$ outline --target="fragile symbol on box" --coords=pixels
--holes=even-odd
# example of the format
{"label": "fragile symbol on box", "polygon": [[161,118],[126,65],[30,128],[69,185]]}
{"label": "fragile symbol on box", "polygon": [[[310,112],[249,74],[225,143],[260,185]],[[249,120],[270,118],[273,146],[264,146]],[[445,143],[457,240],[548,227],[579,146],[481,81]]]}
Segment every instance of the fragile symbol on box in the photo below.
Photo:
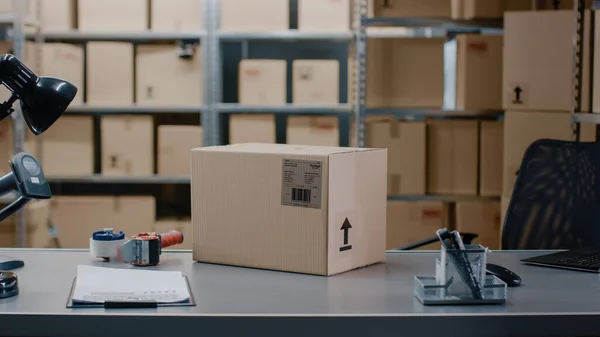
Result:
{"label": "fragile symbol on box", "polygon": [[352,249],[352,245],[349,245],[349,231],[352,227],[347,217],[345,219],[341,228],[342,231],[343,229],[344,241],[343,246],[339,248],[340,252],[341,252]]}

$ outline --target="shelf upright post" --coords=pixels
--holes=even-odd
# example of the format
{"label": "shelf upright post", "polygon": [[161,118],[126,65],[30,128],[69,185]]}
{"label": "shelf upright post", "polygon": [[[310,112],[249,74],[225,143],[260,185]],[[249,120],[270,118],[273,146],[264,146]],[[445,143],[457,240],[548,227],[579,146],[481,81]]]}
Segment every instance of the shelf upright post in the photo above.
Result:
{"label": "shelf upright post", "polygon": [[582,112],[582,93],[583,67],[583,53],[585,35],[584,31],[585,23],[585,0],[574,0],[574,15],[575,15],[573,35],[572,72],[572,96],[570,113],[571,115],[571,124],[574,141],[580,141],[580,124],[575,121],[575,113],[579,113]]}
{"label": "shelf upright post", "polygon": [[355,39],[355,46],[356,56],[354,60],[353,70],[354,76],[352,76],[354,82],[352,86],[354,92],[353,99],[353,110],[355,123],[355,138],[357,147],[365,147],[365,128],[366,106],[367,64],[366,56],[367,50],[367,36],[366,32],[367,18],[367,0],[354,0],[353,13],[353,27]]}
{"label": "shelf upright post", "polygon": [[205,77],[204,84],[204,97],[206,108],[201,115],[203,131],[203,145],[208,146],[221,145],[220,134],[219,112],[217,109],[217,104],[220,100],[220,45],[218,39],[217,32],[219,12],[219,0],[203,0],[203,19],[206,32],[202,46],[203,54],[203,72]]}
{"label": "shelf upright post", "polygon": [[457,34],[451,31],[446,31],[446,39],[444,43],[443,54],[444,61],[443,66],[444,83],[443,106],[443,110],[455,110],[457,102],[456,97],[457,89],[456,85],[457,81],[457,61],[458,47]]}
{"label": "shelf upright post", "polygon": [[[14,14],[12,29],[13,55],[23,61],[24,51],[24,24],[26,13],[26,2],[21,0],[13,0],[12,3]],[[14,111],[12,114],[13,128],[14,154],[24,151],[25,133],[25,125],[21,109],[19,104],[13,105]],[[26,246],[27,239],[26,224],[26,216],[24,210],[20,210],[15,214],[16,218],[15,224],[16,228],[15,234],[16,236],[16,246],[22,248]],[[8,165],[8,163],[2,163],[2,165]]]}

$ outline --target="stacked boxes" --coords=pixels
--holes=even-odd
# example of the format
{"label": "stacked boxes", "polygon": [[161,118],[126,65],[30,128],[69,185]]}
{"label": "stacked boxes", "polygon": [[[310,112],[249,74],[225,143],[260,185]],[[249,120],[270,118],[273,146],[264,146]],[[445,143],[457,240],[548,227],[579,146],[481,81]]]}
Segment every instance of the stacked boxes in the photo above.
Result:
{"label": "stacked boxes", "polygon": [[[397,201],[389,201],[387,205],[387,218],[386,249],[391,250],[435,236],[435,232],[441,228],[449,228],[450,225],[449,206],[441,202],[419,202]],[[422,249],[429,249],[440,250],[440,244],[435,243],[419,248]]]}
{"label": "stacked boxes", "polygon": [[102,174],[115,176],[148,176],[153,174],[154,162],[153,150],[154,138],[152,116],[118,115],[120,116],[102,116],[101,122]]}
{"label": "stacked boxes", "polygon": [[220,30],[225,31],[248,32],[257,32],[280,31],[289,29],[289,1],[271,0],[247,0],[243,1],[235,0],[220,0]]}
{"label": "stacked boxes", "polygon": [[[125,1],[115,0],[104,0],[100,1],[92,0],[77,0],[78,12],[78,30],[86,32],[140,32],[149,29],[149,2],[146,0],[129,0]],[[106,18],[110,18],[108,23]]]}
{"label": "stacked boxes", "polygon": [[150,22],[151,30],[162,32],[177,32],[200,31],[203,29],[202,16],[202,8],[203,0],[178,0],[176,5],[170,0],[151,0],[151,20]]}
{"label": "stacked boxes", "polygon": [[309,32],[343,32],[350,30],[351,14],[351,0],[298,0],[298,30]]}
{"label": "stacked boxes", "polygon": [[133,60],[134,48],[131,43],[111,42],[89,42],[87,45],[87,62],[86,66],[87,102],[90,105],[113,106],[124,106],[131,105],[134,100],[134,86],[133,82],[134,78]]}

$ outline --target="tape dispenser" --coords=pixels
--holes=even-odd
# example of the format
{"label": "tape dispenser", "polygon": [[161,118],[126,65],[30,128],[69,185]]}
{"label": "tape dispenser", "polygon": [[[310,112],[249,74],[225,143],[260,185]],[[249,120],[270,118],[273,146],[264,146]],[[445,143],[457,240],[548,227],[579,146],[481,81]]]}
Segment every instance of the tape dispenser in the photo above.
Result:
{"label": "tape dispenser", "polygon": [[126,241],[125,237],[125,233],[121,231],[115,233],[113,228],[106,228],[101,231],[94,232],[90,240],[90,252],[93,257],[97,258],[101,258],[107,261],[113,258],[118,258],[118,248],[123,245]]}

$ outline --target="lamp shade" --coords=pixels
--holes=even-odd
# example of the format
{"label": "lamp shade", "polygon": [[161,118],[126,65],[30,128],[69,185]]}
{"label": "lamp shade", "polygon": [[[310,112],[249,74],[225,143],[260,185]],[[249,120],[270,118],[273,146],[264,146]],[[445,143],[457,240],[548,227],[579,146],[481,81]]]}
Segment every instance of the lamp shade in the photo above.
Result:
{"label": "lamp shade", "polygon": [[63,113],[74,98],[77,92],[77,87],[66,81],[57,78],[40,76],[37,79],[35,86],[31,87],[27,93],[20,96],[21,107],[24,119],[29,128],[35,135],[39,135],[48,129]]}

